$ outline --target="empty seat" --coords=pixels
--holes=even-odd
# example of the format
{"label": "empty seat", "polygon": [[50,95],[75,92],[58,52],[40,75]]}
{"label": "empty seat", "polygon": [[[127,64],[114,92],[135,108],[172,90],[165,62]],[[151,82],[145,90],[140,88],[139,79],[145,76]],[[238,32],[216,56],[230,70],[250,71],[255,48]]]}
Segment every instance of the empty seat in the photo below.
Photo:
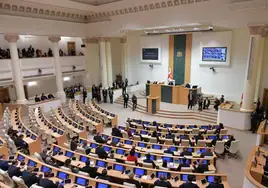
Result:
{"label": "empty seat", "polygon": [[12,178],[14,181],[18,186],[18,188],[28,188],[28,187],[25,183],[23,179],[15,176],[12,177]]}

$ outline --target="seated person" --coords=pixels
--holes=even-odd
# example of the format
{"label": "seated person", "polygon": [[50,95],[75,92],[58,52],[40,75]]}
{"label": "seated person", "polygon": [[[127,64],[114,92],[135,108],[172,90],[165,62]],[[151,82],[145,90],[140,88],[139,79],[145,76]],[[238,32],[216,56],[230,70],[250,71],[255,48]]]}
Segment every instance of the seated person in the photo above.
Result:
{"label": "seated person", "polygon": [[119,130],[117,126],[114,126],[112,129],[112,136],[121,137],[122,139],[123,136],[120,130]]}
{"label": "seated person", "polygon": [[235,140],[235,139],[233,135],[231,135],[229,139],[225,144],[225,146],[230,147],[230,146],[233,140],[234,142]]}
{"label": "seated person", "polygon": [[36,176],[36,173],[33,173],[34,169],[34,167],[28,166],[27,165],[27,170],[24,170],[22,173],[22,177],[21,177],[24,181],[27,186],[30,187],[34,184],[39,183],[40,179]]}
{"label": "seated person", "polygon": [[95,178],[100,175],[97,171],[98,168],[96,167],[92,167],[90,166],[90,162],[88,159],[85,163],[85,166],[82,168],[80,168],[80,171],[88,173],[91,178]]}
{"label": "seated person", "polygon": [[183,148],[183,152],[180,153],[180,156],[192,156],[192,152],[188,151],[188,148]]}
{"label": "seated person", "polygon": [[225,99],[224,100],[224,95],[221,95],[220,102],[221,104],[224,103]]}
{"label": "seated person", "polygon": [[68,158],[69,159],[66,159],[64,163],[64,167],[71,169],[72,172],[77,173],[78,173],[79,169],[76,168],[71,165],[72,160]]}
{"label": "seated person", "polygon": [[35,97],[35,102],[40,102],[41,101],[39,97],[38,96],[37,94]]}
{"label": "seated person", "polygon": [[48,153],[47,148],[44,148],[42,152],[41,151],[40,155],[43,161],[45,161],[47,157],[49,157]]}
{"label": "seated person", "polygon": [[154,182],[154,186],[164,187],[171,188],[172,188],[172,186],[170,182],[168,181],[167,180],[165,175],[163,174],[161,174],[159,179]]}
{"label": "seated person", "polygon": [[47,97],[43,94],[45,93],[42,93],[41,98],[42,101],[47,100]]}
{"label": "seated person", "polygon": [[101,133],[98,132],[96,136],[95,135],[93,139],[98,143],[106,143],[107,141],[102,138]]}
{"label": "seated person", "polygon": [[51,180],[48,178],[50,178],[50,174],[49,172],[45,172],[44,174],[44,178],[40,179],[39,183],[38,185],[44,188],[57,188],[59,183],[58,181],[56,184]]}
{"label": "seated person", "polygon": [[51,93],[48,95],[48,99],[54,99],[55,98]]}
{"label": "seated person", "polygon": [[214,134],[220,134],[221,130],[224,129],[224,125],[221,123],[220,123],[218,128],[216,129]]}
{"label": "seated person", "polygon": [[172,139],[173,137],[173,135],[169,130],[167,136],[166,134],[166,139]]}
{"label": "seated person", "polygon": [[147,157],[142,161],[146,163],[151,163],[154,169],[156,166],[153,160],[150,159],[151,156],[150,153],[147,153],[145,157]]}
{"label": "seated person", "polygon": [[5,161],[5,156],[1,154],[0,155],[0,169],[5,170],[3,171],[7,171],[9,167],[8,161],[6,159]]}
{"label": "seated person", "polygon": [[132,138],[133,136],[131,131],[129,127],[126,127],[125,131],[127,132],[129,138]]}
{"label": "seated person", "polygon": [[111,150],[108,155],[108,156],[110,159],[114,159],[115,154],[114,156],[114,150]]}
{"label": "seated person", "polygon": [[107,152],[106,152],[101,144],[96,148],[95,152],[98,156],[100,159],[106,159],[108,156]]}
{"label": "seated person", "polygon": [[77,145],[78,141],[78,138],[77,137],[73,137],[70,143],[70,150],[75,151],[77,150],[78,144]]}
{"label": "seated person", "polygon": [[135,150],[130,150],[130,152],[128,156],[127,157],[127,161],[130,161],[137,162],[137,157],[135,155]]}
{"label": "seated person", "polygon": [[20,177],[21,176],[21,172],[19,167],[17,167],[18,163],[17,161],[12,161],[12,163],[9,167],[7,172],[10,178],[12,178],[14,176]]}
{"label": "seated person", "polygon": [[97,177],[99,178],[97,179],[108,180],[106,181],[111,181],[111,179],[108,175],[108,173],[106,169],[103,169],[101,175]]}
{"label": "seated person", "polygon": [[141,186],[140,182],[134,179],[134,175],[135,176],[133,172],[129,172],[131,173],[128,173],[128,179],[124,179],[124,182],[132,184],[136,186],[136,188],[141,188]]}
{"label": "seated person", "polygon": [[199,164],[195,165],[194,164],[195,173],[204,173],[205,171],[209,171],[209,169],[208,164],[205,164],[203,160],[200,160]]}
{"label": "seated person", "polygon": [[220,139],[220,135],[218,133],[215,138],[212,140],[210,144],[211,146],[212,147],[216,145],[217,141],[218,141],[222,140]]}
{"label": "seated person", "polygon": [[53,162],[52,158],[49,156],[44,160],[46,164],[53,166],[58,168],[60,166],[55,162]]}
{"label": "seated person", "polygon": [[210,105],[210,99],[209,101],[208,97],[206,97],[203,104],[203,109],[208,109]]}
{"label": "seated person", "polygon": [[214,182],[210,183],[209,184],[206,188],[224,188],[224,186],[221,182],[221,177],[217,176],[214,177]]}
{"label": "seated person", "polygon": [[198,132],[200,133],[196,136],[195,135],[196,145],[198,142],[198,140],[204,140],[204,136],[203,138],[202,133]]}
{"label": "seated person", "polygon": [[161,166],[164,168],[167,168],[168,170],[167,162],[168,161],[164,160]]}
{"label": "seated person", "polygon": [[177,171],[181,171],[181,168],[184,167],[190,167],[190,164],[185,163],[187,162],[187,159],[185,157],[182,159],[182,163],[180,163],[177,169]]}
{"label": "seated person", "polygon": [[196,178],[192,175],[188,175],[188,181],[180,185],[179,188],[199,188],[199,186],[197,184],[193,183],[192,183],[195,179]]}
{"label": "seated person", "polygon": [[22,135],[17,136],[19,137],[14,138],[14,142],[16,146],[16,147],[21,148],[26,148],[26,144],[23,139],[24,137],[24,135],[20,134]]}
{"label": "seated person", "polygon": [[210,149],[206,149],[205,151],[201,153],[200,157],[205,158],[203,157],[210,156],[208,157],[212,156],[211,157],[213,156],[213,152],[210,151]]}
{"label": "seated person", "polygon": [[164,149],[164,153],[170,154],[174,155],[174,153],[175,152],[171,151],[171,147],[168,147],[165,151]]}

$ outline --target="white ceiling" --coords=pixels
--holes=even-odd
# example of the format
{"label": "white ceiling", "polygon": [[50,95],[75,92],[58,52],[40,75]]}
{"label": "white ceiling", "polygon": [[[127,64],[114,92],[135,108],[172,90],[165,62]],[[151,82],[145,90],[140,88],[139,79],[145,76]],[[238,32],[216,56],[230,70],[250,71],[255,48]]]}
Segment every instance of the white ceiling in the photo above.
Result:
{"label": "white ceiling", "polygon": [[121,1],[123,0],[71,0],[71,1],[87,4],[97,6],[107,4],[116,2]]}

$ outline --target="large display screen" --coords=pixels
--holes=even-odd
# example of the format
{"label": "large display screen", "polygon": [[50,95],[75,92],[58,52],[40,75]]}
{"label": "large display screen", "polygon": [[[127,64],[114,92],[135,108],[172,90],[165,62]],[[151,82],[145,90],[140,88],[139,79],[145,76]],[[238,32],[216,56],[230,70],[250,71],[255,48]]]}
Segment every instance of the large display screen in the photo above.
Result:
{"label": "large display screen", "polygon": [[215,61],[226,62],[227,52],[227,47],[203,47],[202,52],[202,61]]}
{"label": "large display screen", "polygon": [[142,48],[142,60],[152,60],[156,61],[159,60],[159,49],[157,48]]}

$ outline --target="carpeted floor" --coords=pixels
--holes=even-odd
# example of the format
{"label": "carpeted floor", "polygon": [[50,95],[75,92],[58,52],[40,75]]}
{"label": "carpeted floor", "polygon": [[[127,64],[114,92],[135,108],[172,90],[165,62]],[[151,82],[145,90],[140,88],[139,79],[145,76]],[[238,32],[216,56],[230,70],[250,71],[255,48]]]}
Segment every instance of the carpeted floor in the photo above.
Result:
{"label": "carpeted floor", "polygon": [[[218,173],[224,173],[228,175],[228,181],[231,188],[241,188],[243,185],[245,164],[247,160],[249,154],[251,150],[255,145],[256,141],[256,135],[249,132],[236,130],[229,128],[229,132],[234,135],[236,139],[240,140],[240,159],[228,159],[227,156],[224,160],[222,159],[218,159],[216,168]],[[194,123],[198,124],[207,123],[202,121],[187,119],[180,119],[182,120],[174,119],[162,118],[141,113],[137,112],[133,112],[130,108],[126,109],[123,108],[123,105],[115,104],[100,104],[105,109],[118,115],[118,125],[124,125],[124,122],[128,117],[133,118],[138,118],[144,120],[163,122],[181,124],[190,124]],[[104,133],[111,134],[111,128],[106,128]],[[180,105],[182,110],[187,108]]]}

